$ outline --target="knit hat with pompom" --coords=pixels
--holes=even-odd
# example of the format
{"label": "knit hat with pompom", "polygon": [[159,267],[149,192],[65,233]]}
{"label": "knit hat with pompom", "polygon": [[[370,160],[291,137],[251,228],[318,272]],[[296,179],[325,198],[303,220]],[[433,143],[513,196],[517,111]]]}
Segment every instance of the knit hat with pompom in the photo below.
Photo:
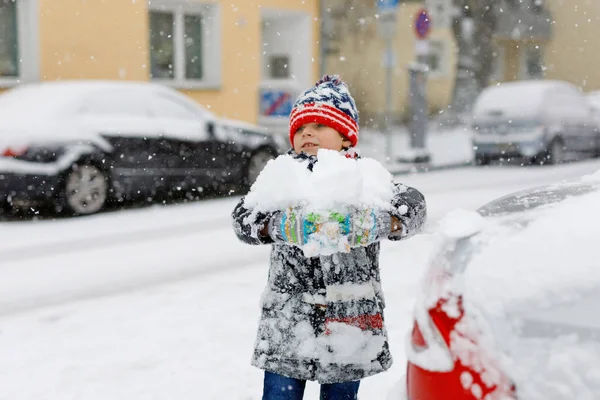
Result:
{"label": "knit hat with pompom", "polygon": [[356,146],[358,139],[358,124],[359,120],[358,113],[355,102],[350,93],[346,84],[342,81],[338,75],[326,75],[313,86],[303,93],[297,98],[290,115],[290,128],[289,132],[292,145],[295,133],[300,127],[308,123],[319,123],[330,127],[336,130],[344,136],[351,142],[352,146]]}

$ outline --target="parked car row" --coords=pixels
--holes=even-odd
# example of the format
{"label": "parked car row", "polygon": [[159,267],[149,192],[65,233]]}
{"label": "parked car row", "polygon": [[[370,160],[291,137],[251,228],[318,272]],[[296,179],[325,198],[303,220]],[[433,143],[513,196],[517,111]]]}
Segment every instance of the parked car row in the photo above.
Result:
{"label": "parked car row", "polygon": [[474,158],[477,165],[485,165],[494,160],[503,159],[519,159],[529,162],[544,164],[555,164],[563,162],[568,154],[577,154],[585,156],[600,156],[600,114],[578,87],[566,82],[550,80],[534,80],[498,84],[484,89],[475,102],[472,113],[472,122]]}
{"label": "parked car row", "polygon": [[441,246],[426,272],[421,294],[415,306],[413,327],[406,344],[407,361],[406,400],[547,399],[600,398],[600,317],[597,310],[600,300],[600,275],[597,242],[600,232],[600,210],[597,206],[600,195],[600,182],[589,179],[525,190],[503,197],[483,206],[476,213],[456,215],[440,224]]}
{"label": "parked car row", "polygon": [[7,207],[41,205],[51,205],[74,214],[91,214],[99,211],[110,201],[149,199],[159,196],[175,196],[182,192],[197,194],[209,190],[225,193],[232,189],[245,191],[256,178],[266,163],[277,155],[280,149],[275,138],[256,126],[236,121],[220,119],[178,91],[157,84],[99,81],[52,82],[23,85],[0,95],[0,201]]}

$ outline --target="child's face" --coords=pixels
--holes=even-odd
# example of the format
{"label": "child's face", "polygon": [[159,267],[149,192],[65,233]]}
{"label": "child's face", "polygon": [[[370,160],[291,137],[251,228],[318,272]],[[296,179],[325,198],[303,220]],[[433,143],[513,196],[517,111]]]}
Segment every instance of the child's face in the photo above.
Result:
{"label": "child's face", "polygon": [[300,127],[296,132],[294,136],[294,149],[297,154],[304,152],[310,155],[314,155],[316,156],[319,149],[326,149],[339,151],[346,147],[351,147],[351,142],[344,137],[336,130],[328,126],[317,123],[309,123]]}

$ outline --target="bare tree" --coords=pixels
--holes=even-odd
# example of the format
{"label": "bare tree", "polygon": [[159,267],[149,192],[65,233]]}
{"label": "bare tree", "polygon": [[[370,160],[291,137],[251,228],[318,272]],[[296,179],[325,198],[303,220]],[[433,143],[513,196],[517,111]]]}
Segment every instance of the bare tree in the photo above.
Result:
{"label": "bare tree", "polygon": [[456,78],[451,106],[452,114],[461,114],[469,110],[479,92],[489,84],[495,56],[493,38],[495,33],[502,1],[494,0],[453,0],[456,11],[453,21],[453,31],[457,41],[458,49],[458,61]]}

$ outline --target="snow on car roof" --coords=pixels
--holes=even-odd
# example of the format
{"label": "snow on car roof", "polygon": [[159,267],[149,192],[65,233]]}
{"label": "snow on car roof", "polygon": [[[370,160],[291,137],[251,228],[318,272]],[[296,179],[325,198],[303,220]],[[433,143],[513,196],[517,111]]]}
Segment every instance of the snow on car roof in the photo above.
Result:
{"label": "snow on car roof", "polygon": [[69,112],[83,100],[85,96],[97,91],[114,90],[130,90],[159,93],[167,93],[171,96],[175,94],[181,99],[188,99],[172,89],[150,82],[126,81],[94,80],[68,80],[66,81],[54,81],[24,84],[0,94],[0,119],[17,120],[24,117],[39,116],[58,116]]}
{"label": "snow on car roof", "polygon": [[25,113],[40,112],[47,113],[59,111],[66,105],[93,91],[101,89],[108,89],[117,87],[122,88],[129,87],[139,89],[145,86],[142,84],[136,84],[127,82],[119,83],[108,81],[55,81],[51,82],[45,82],[25,84],[14,88],[0,95],[0,114],[7,114],[16,112]]}
{"label": "snow on car roof", "polygon": [[[162,85],[148,82],[96,80],[70,80],[22,84],[0,95],[0,146],[23,146],[34,140],[87,140],[98,141],[97,130],[88,126],[79,126],[76,118],[72,118],[77,111],[91,100],[102,99],[113,105],[116,101],[128,102],[120,94],[127,92],[140,101],[152,101],[152,97],[162,96],[197,111],[199,115],[209,120],[216,119],[213,114],[194,101],[178,91]],[[117,123],[127,126],[127,121],[120,119]]]}
{"label": "snow on car roof", "polygon": [[534,116],[540,113],[543,101],[550,91],[558,88],[575,87],[568,83],[554,80],[536,80],[532,81],[524,81],[503,83],[493,86],[488,87],[482,91],[474,106],[473,115],[477,117],[492,115],[498,112],[502,112],[505,116],[518,117]]}

